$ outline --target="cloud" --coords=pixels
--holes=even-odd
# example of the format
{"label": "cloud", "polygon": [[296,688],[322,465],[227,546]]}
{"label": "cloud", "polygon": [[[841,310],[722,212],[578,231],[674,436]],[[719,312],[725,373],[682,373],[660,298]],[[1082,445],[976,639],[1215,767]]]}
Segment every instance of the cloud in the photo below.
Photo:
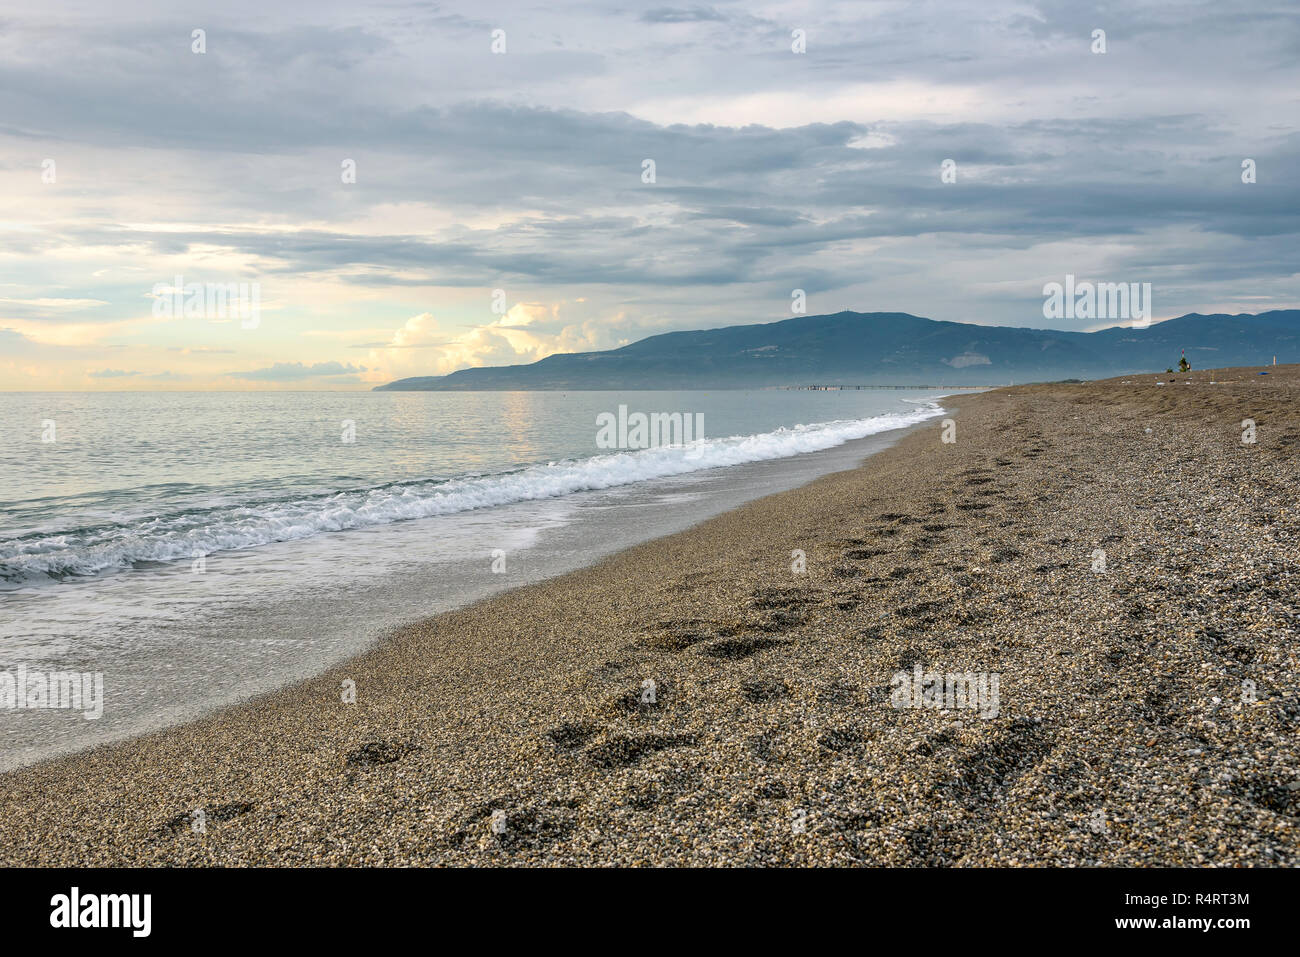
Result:
{"label": "cloud", "polygon": [[[621,317],[613,316],[602,322],[589,319],[567,322],[560,316],[565,303],[516,302],[497,319],[449,337],[440,336],[438,321],[428,312],[412,317],[395,334],[389,343],[369,353],[374,381],[385,381],[411,374],[444,374],[463,368],[490,365],[530,363],[560,352],[587,351],[617,345],[612,336]],[[413,360],[399,351],[425,345],[436,347]]]}
{"label": "cloud", "polygon": [[[924,5],[815,1],[786,8],[669,0],[646,10],[613,4],[512,8],[507,22],[488,21],[471,0],[312,11],[269,5],[254,19],[218,11],[209,18],[207,55],[190,53],[190,24],[133,3],[108,18],[73,0],[50,0],[38,11],[10,13],[0,34],[0,166],[32,184],[8,194],[0,257],[4,276],[0,347],[21,351],[24,389],[33,367],[82,388],[87,364],[107,363],[104,350],[126,348],[144,378],[149,354],[200,382],[345,384],[399,371],[417,374],[602,347],[672,329],[703,328],[788,317],[791,290],[806,290],[809,311],[893,310],[963,321],[1042,326],[1041,285],[1070,273],[1105,281],[1152,281],[1158,318],[1237,303],[1260,309],[1295,306],[1300,230],[1300,126],[1292,102],[1300,79],[1300,35],[1290,11],[1269,3],[1106,6],[1103,15],[1067,0],[956,0],[938,17]],[[148,290],[177,276],[261,282],[264,318],[258,330],[148,318]],[[246,351],[253,342],[263,368],[227,374],[211,369],[211,355]],[[365,371],[308,373],[357,348],[367,356]],[[515,305],[505,317],[484,313],[493,288],[507,288]],[[33,157],[57,160],[57,183],[39,184]],[[1090,54],[1091,29],[1106,26],[1110,52]],[[509,54],[491,54],[490,30],[507,29]],[[356,183],[340,181],[342,159],[357,161]],[[1257,183],[1240,181],[1244,158],[1258,164]],[[794,28],[806,30],[807,53],[791,52]],[[939,180],[944,159],[956,162],[956,183]],[[656,182],[641,181],[646,158],[656,161]]]}
{"label": "cloud", "polygon": [[105,379],[113,378],[132,377],[141,374],[137,371],[129,371],[105,368],[100,370],[90,371],[86,373],[89,377]]}
{"label": "cloud", "polygon": [[697,6],[690,8],[657,8],[644,12],[639,19],[643,23],[660,24],[687,23],[710,21],[722,21],[726,19],[721,13],[710,7]]}
{"label": "cloud", "polygon": [[558,306],[547,306],[541,303],[526,303],[520,302],[511,306],[493,325],[503,329],[517,329],[525,327],[537,322],[558,316]]}
{"label": "cloud", "polygon": [[108,304],[105,300],[91,299],[59,298],[33,298],[29,299],[9,298],[0,298],[0,304],[31,306],[40,309],[76,309],[89,308]]}
{"label": "cloud", "polygon": [[0,318],[10,331],[20,333],[33,343],[61,347],[91,347],[101,345],[104,340],[115,335],[131,335],[158,324],[160,320],[150,317],[146,318],[113,318],[100,322],[88,322],[81,319],[62,321],[45,318],[37,320],[14,318]]}
{"label": "cloud", "polygon": [[330,361],[306,365],[301,362],[277,362],[269,367],[243,372],[226,372],[227,376],[250,381],[283,382],[315,378],[326,378],[346,376],[353,376],[366,371],[366,367]]}
{"label": "cloud", "polygon": [[3,352],[12,352],[21,349],[26,349],[32,345],[32,341],[21,333],[13,329],[0,327],[0,347],[3,347]]}
{"label": "cloud", "polygon": [[425,312],[411,318],[399,329],[394,334],[391,341],[387,343],[386,348],[424,348],[441,344],[447,341],[446,337],[439,334],[437,320],[429,313]]}

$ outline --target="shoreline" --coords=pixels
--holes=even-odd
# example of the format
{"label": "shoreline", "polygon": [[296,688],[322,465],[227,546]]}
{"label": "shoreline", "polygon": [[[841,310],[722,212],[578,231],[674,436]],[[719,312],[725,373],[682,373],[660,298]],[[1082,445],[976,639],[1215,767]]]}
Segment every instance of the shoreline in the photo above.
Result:
{"label": "shoreline", "polygon": [[[586,568],[633,545],[681,531],[756,498],[799,487],[826,473],[857,467],[863,459],[896,442],[910,426],[900,426],[815,451],[648,479],[641,482],[501,505],[488,510],[478,509],[335,536],[227,553],[215,559],[226,579],[247,580],[264,563],[263,577],[287,579],[274,554],[291,548],[298,565],[359,561],[368,564],[364,576],[354,572],[315,600],[293,594],[261,602],[274,588],[218,602],[213,616],[136,642],[115,659],[110,699],[100,720],[82,721],[35,711],[0,712],[7,719],[0,754],[0,774],[194,721],[320,675],[383,643],[393,633],[512,589]],[[102,600],[123,602],[123,590],[139,586],[124,576]],[[44,671],[96,672],[90,661],[47,667]],[[506,556],[504,569],[489,560],[493,548]],[[382,550],[363,540],[378,533],[384,537]]]}
{"label": "shoreline", "polygon": [[[1295,593],[1269,580],[1298,568],[1293,450],[1300,433],[1296,367],[1274,367],[1266,380],[1215,369],[1157,387],[1151,375],[1077,385],[1021,386],[943,400],[957,424],[956,443],[940,441],[941,419],[919,425],[856,468],[744,504],[685,531],[634,546],[583,569],[419,622],[319,676],[180,726],[0,775],[0,860],[7,864],[921,864],[1281,865],[1297,861]],[[998,708],[891,707],[891,680],[915,669],[997,676]],[[1259,423],[1258,444],[1242,446],[1239,421]],[[356,704],[343,703],[339,688],[355,680]],[[805,553],[806,571],[791,569],[794,551]]]}

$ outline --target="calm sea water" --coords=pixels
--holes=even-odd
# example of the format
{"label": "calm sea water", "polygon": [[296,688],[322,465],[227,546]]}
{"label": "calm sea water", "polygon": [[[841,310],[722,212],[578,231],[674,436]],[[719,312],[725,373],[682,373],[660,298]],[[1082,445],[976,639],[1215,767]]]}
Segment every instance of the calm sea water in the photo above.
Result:
{"label": "calm sea water", "polygon": [[[357,651],[393,627],[525,582],[563,573],[631,544],[688,526],[746,500],[852,465],[891,431],[940,414],[936,394],[891,391],[755,392],[487,393],[230,393],[0,394],[0,673],[20,668],[104,674],[104,716],[90,721],[71,711],[0,708],[0,768],[166,724],[318,671]],[[675,448],[613,449],[598,446],[598,417],[622,406],[630,412],[703,414],[704,438]]]}

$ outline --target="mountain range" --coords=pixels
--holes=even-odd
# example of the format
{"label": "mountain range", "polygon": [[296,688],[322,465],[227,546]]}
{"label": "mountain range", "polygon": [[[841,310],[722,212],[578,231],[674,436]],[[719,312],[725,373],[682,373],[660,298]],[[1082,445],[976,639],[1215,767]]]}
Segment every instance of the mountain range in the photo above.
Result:
{"label": "mountain range", "polygon": [[1300,362],[1300,310],[1276,310],[1255,315],[1191,314],[1142,327],[1116,326],[1087,333],[938,321],[901,313],[840,313],[705,330],[663,333],[608,351],[556,354],[531,364],[463,369],[447,375],[405,378],[375,388],[379,391],[678,389],[718,389],[821,385],[992,385],[1071,378],[1090,379],[1140,372],[1161,372],[1176,365],[1183,350],[1194,368],[1242,366]]}

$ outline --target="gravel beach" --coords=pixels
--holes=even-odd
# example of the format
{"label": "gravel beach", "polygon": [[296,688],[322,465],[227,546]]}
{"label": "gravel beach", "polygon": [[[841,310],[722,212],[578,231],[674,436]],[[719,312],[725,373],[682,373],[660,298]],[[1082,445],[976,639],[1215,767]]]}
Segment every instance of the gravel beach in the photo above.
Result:
{"label": "gravel beach", "polygon": [[[1300,366],[1020,387],[945,399],[952,421],[926,423],[859,467],[744,506],[682,533],[633,548],[593,567],[416,624],[325,675],[176,728],[0,776],[0,862],[9,865],[1216,865],[1295,865],[1300,857],[1300,590]],[[933,676],[956,675],[957,695],[930,694]]]}

